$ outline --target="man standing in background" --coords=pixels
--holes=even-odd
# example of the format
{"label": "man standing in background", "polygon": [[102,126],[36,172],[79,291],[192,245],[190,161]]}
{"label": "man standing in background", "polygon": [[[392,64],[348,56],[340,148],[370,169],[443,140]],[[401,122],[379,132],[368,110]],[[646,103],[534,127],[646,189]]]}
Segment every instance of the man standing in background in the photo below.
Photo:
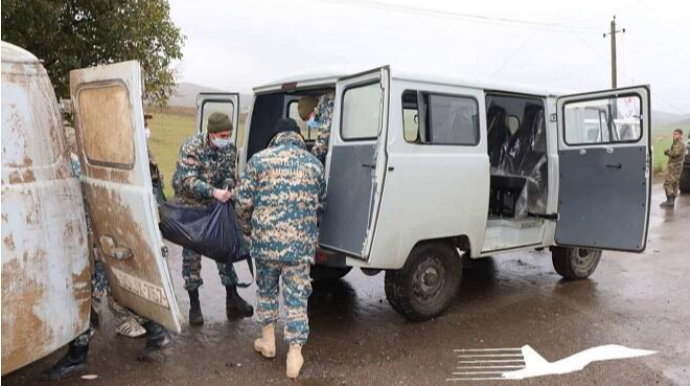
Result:
{"label": "man standing in background", "polygon": [[661,207],[673,208],[675,204],[675,200],[679,189],[679,182],[682,174],[685,151],[685,147],[683,141],[683,132],[680,128],[673,131],[673,141],[671,147],[664,152],[668,159],[667,173],[665,178],[664,187],[667,198],[667,200],[661,204]]}

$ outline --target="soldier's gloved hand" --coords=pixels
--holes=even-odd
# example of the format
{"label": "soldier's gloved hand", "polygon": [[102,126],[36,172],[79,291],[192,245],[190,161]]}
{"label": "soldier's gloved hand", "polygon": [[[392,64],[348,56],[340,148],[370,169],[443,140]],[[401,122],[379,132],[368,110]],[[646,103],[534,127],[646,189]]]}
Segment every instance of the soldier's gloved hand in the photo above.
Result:
{"label": "soldier's gloved hand", "polygon": [[225,203],[231,199],[232,197],[231,193],[227,190],[218,189],[214,189],[212,194],[214,198],[223,203]]}
{"label": "soldier's gloved hand", "polygon": [[669,154],[669,149],[668,149],[664,151],[664,155],[668,156]]}

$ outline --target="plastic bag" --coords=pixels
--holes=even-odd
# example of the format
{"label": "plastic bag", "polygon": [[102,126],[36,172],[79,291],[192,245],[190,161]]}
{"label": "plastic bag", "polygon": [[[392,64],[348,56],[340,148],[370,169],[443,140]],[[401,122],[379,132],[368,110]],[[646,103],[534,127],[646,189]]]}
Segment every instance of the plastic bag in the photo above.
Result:
{"label": "plastic bag", "polygon": [[250,270],[253,271],[248,250],[244,244],[244,240],[238,225],[235,214],[230,202],[226,203],[215,202],[207,207],[191,207],[172,204],[167,202],[161,204],[161,222],[159,226],[164,238],[170,241],[221,263],[232,263],[242,260],[247,259],[250,264]]}

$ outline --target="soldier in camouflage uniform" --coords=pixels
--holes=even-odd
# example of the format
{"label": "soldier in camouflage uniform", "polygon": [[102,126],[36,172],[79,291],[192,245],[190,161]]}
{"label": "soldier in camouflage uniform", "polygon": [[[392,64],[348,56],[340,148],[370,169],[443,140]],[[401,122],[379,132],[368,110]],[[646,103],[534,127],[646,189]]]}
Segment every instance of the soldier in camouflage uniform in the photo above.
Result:
{"label": "soldier in camouflage uniform", "polygon": [[301,348],[307,341],[309,330],[307,311],[307,303],[312,291],[310,279],[310,268],[314,261],[318,237],[317,214],[323,206],[325,190],[323,165],[308,152],[296,122],[291,119],[281,119],[277,124],[268,148],[254,155],[247,165],[236,192],[236,208],[239,222],[245,235],[251,240],[250,254],[256,260],[257,274],[257,317],[262,329],[262,338],[255,340],[254,349],[267,358],[274,358],[276,353],[274,329],[279,315],[278,304],[279,280],[283,282],[282,290],[287,310],[287,320],[283,335],[290,348],[287,357],[287,376],[294,379],[298,376],[303,363]]}
{"label": "soldier in camouflage uniform", "polygon": [[[236,149],[229,141],[233,128],[228,115],[221,113],[212,113],[208,119],[207,133],[198,134],[188,138],[181,147],[173,182],[176,203],[191,206],[201,207],[210,205],[214,199],[223,202],[229,202],[234,185]],[[185,247],[182,252],[183,260],[183,275],[190,300],[189,322],[193,325],[202,325],[204,321],[200,306],[198,289],[203,283],[201,276],[201,255]],[[249,317],[253,316],[253,307],[239,296],[236,285],[238,280],[232,264],[216,263],[222,283],[226,288],[226,315],[230,319]]]}
{"label": "soldier in camouflage uniform", "polygon": [[[308,127],[317,129],[317,135],[315,143],[311,150],[312,154],[316,157],[325,165],[326,156],[328,151],[329,140],[334,108],[335,95],[332,91],[321,96],[318,101],[315,108],[313,107],[314,103],[312,97],[304,97],[300,99],[298,106],[298,111],[301,118],[307,122]],[[313,113],[309,110],[313,109]]]}
{"label": "soldier in camouflage uniform", "polygon": [[[90,323],[87,331],[80,335],[68,344],[68,353],[53,366],[41,374],[41,379],[47,381],[60,380],[84,372],[87,368],[89,345],[98,325],[98,311],[101,307],[103,298],[107,294],[110,307],[121,321],[130,319],[142,326],[147,334],[147,340],[137,359],[141,361],[157,361],[161,359],[159,351],[170,344],[171,340],[170,336],[163,326],[140,315],[131,310],[121,306],[112,298],[108,281],[98,246],[94,242],[90,219],[87,212],[86,219],[91,270],[91,296],[92,302]],[[71,164],[74,176],[78,178],[81,176],[81,165],[77,153],[74,128],[67,126],[66,135],[70,152]]]}
{"label": "soldier in camouflage uniform", "polygon": [[685,146],[683,142],[683,132],[680,128],[673,131],[673,142],[670,148],[663,153],[668,157],[668,167],[664,185],[665,192],[668,199],[660,205],[663,207],[673,208],[675,203],[675,199],[677,195],[679,187],[679,182],[682,174],[685,151]]}

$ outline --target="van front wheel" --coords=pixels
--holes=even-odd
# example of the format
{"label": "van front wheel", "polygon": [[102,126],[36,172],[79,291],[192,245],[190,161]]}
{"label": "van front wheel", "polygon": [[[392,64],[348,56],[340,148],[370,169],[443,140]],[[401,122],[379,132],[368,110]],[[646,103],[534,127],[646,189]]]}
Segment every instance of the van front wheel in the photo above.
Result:
{"label": "van front wheel", "polygon": [[690,166],[688,165],[687,164],[682,172],[679,185],[681,194],[682,193],[690,193]]}
{"label": "van front wheel", "polygon": [[385,290],[388,301],[394,310],[410,321],[422,321],[434,318],[442,314],[449,306],[458,293],[462,275],[462,260],[454,248],[448,244],[442,242],[423,243],[414,248],[403,267],[399,270],[390,270],[385,273]]}
{"label": "van front wheel", "polygon": [[554,247],[552,250],[552,262],[557,273],[567,280],[575,280],[584,279],[590,276],[596,269],[599,263],[602,254],[601,250],[578,248]]}

